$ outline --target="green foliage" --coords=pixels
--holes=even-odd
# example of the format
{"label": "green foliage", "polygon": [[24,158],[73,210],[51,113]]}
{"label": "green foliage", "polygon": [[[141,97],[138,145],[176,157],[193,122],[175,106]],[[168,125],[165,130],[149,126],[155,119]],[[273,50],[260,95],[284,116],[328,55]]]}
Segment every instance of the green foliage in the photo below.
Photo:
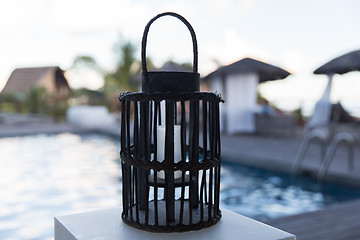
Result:
{"label": "green foliage", "polygon": [[101,73],[103,73],[103,71],[97,63],[95,59],[93,57],[85,55],[79,55],[78,57],[77,55],[73,61],[71,69],[72,68],[81,68],[85,67],[86,68],[90,68],[95,70]]}
{"label": "green foliage", "polygon": [[26,104],[28,112],[33,113],[45,113],[47,109],[47,102],[48,104],[47,97],[48,97],[45,89],[43,88],[31,88],[31,89],[27,95],[26,98]]}
{"label": "green foliage", "polygon": [[128,42],[123,45],[116,45],[115,51],[119,56],[115,71],[111,73],[105,74],[105,84],[104,89],[107,94],[111,96],[114,91],[122,92],[127,91],[137,91],[137,85],[131,82],[131,78],[136,74],[140,72],[141,66],[140,62],[136,59],[135,55],[136,49],[132,43]]}
{"label": "green foliage", "polygon": [[44,88],[33,87],[27,94],[21,92],[17,92],[5,93],[0,94],[0,110],[3,111],[23,113],[27,113],[44,115],[53,117],[56,121],[61,120],[65,118],[67,107],[68,109],[67,97],[48,94]]}
{"label": "green foliage", "polygon": [[141,83],[132,80],[137,73],[138,75],[141,71],[141,64],[139,60],[135,57],[136,47],[132,43],[128,42],[124,44],[119,43],[115,47],[115,51],[118,57],[118,59],[115,70],[112,72],[105,74],[104,92],[106,96],[107,105],[110,111],[116,111],[120,109],[120,105],[118,101],[118,97],[119,93],[127,91],[138,91],[139,85]]}
{"label": "green foliage", "polygon": [[0,109],[3,110],[11,112],[21,112],[25,111],[25,104],[26,96],[24,93],[20,92],[11,92],[7,93],[1,93],[0,96]]}
{"label": "green foliage", "polygon": [[[86,88],[78,89],[73,89],[71,95],[71,100],[72,104],[104,105],[108,107],[110,111],[114,111],[119,110],[120,106],[118,99],[119,93],[129,91],[138,91],[141,81],[136,81],[134,77],[137,75],[141,78],[139,74],[141,73],[141,63],[136,56],[137,48],[130,42],[123,43],[122,41],[116,44],[114,49],[117,56],[117,62],[114,71],[106,73],[100,69],[95,60],[95,59],[89,56],[77,56],[73,62],[72,68],[89,67],[100,71],[104,76],[105,83],[102,91],[92,91]],[[152,69],[154,66],[150,58],[147,58],[147,65],[148,69]]]}
{"label": "green foliage", "polygon": [[74,104],[78,104],[97,105],[106,105],[106,97],[104,91],[91,90],[86,88],[80,88],[78,89],[73,89],[71,92],[71,96],[70,96]]}
{"label": "green foliage", "polygon": [[73,65],[71,66],[76,67],[79,65],[85,65],[92,66],[96,66],[97,64],[94,58],[90,56],[79,56],[75,57],[75,58],[73,62]]}
{"label": "green foliage", "polygon": [[47,107],[48,111],[46,113],[47,115],[51,115],[56,122],[62,121],[65,120],[66,116],[66,114],[69,104],[68,106],[68,102],[66,98],[58,98],[54,96],[52,97],[51,98],[51,105]]}

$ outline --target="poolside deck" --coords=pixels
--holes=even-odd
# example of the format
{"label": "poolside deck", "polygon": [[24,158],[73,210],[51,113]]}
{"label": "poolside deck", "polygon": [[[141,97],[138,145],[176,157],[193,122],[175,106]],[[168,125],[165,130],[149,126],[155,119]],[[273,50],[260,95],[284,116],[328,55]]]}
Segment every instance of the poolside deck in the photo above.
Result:
{"label": "poolside deck", "polygon": [[[351,240],[360,239],[360,200],[333,205],[322,210],[265,221],[265,223],[296,235],[297,239],[302,240],[327,239],[346,240]],[[264,168],[275,171],[279,171],[289,173],[296,154],[303,138],[301,133],[293,137],[284,138],[274,137],[268,137],[252,135],[226,136],[222,136],[222,151],[223,157],[229,160],[247,165]],[[339,147],[325,180],[341,184],[350,185],[356,187],[360,187],[360,147],[356,145],[354,153],[354,169],[349,171],[347,157],[348,152],[344,145]],[[314,144],[310,149],[303,162],[302,174],[310,175],[316,177],[320,164],[320,145]]]}
{"label": "poolside deck", "polygon": [[333,239],[340,240],[353,240],[360,239],[360,201],[353,201],[334,205],[323,210],[285,217],[266,221],[265,223],[294,234],[298,240],[305,240],[324,239],[329,240]]}
{"label": "poolside deck", "polygon": [[[222,136],[222,154],[225,159],[247,165],[257,167],[264,168],[275,171],[290,173],[291,167],[294,161],[296,154],[303,139],[303,134],[300,133],[292,137],[277,137],[250,135]],[[347,147],[343,145],[339,145],[325,180],[339,184],[344,184],[356,187],[360,187],[360,147],[358,144],[354,149],[354,168],[349,170],[348,151]],[[310,148],[306,155],[300,170],[300,174],[316,177],[320,167],[321,160],[320,145],[315,142]]]}

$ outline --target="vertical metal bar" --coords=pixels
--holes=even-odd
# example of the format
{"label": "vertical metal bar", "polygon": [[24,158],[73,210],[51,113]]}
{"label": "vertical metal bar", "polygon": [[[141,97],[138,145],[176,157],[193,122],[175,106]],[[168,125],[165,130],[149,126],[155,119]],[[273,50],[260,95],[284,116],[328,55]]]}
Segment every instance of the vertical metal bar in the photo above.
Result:
{"label": "vertical metal bar", "polygon": [[210,102],[209,107],[209,133],[210,153],[210,159],[214,159],[214,140],[215,136],[214,135],[214,111],[213,106],[214,108],[214,103],[212,102]]}
{"label": "vertical metal bar", "polygon": [[[191,136],[189,140],[190,152],[190,156],[189,161],[192,162],[198,162],[199,160],[199,101],[194,100],[190,100],[190,132]],[[190,172],[191,190],[190,197],[192,204],[191,204],[193,208],[197,208],[199,204],[198,185],[198,171],[195,170]]]}
{"label": "vertical metal bar", "polygon": [[190,171],[189,174],[190,179],[189,190],[189,207],[188,205],[189,209],[189,223],[190,227],[192,225],[193,213],[193,204],[194,200],[192,195],[193,191],[193,187],[194,187],[192,183],[193,181],[193,171]]}
{"label": "vertical metal bar", "polygon": [[[195,148],[195,143],[194,134],[196,125],[195,122],[195,116],[194,101],[191,100],[189,104],[190,104],[190,108],[189,125],[189,163],[194,162]],[[190,180],[189,187],[189,224],[191,227],[192,223],[192,211],[194,199],[193,193],[193,189],[195,184],[193,180],[193,171],[190,170],[189,173]]]}
{"label": "vertical metal bar", "polygon": [[[208,102],[204,101],[202,103],[203,117],[202,115],[203,132],[202,130],[203,138],[203,162],[206,162],[207,160],[207,103]],[[203,203],[203,188],[207,186],[204,185],[204,177],[206,182],[206,172],[203,171],[202,179],[200,189],[200,220],[203,221],[204,214]]]}
{"label": "vertical metal bar", "polygon": [[[151,141],[153,133],[152,129],[153,117],[153,101],[150,101],[149,105],[148,103],[149,111],[149,124],[148,129],[149,131],[148,136],[147,153],[148,153],[147,160],[149,163],[149,165],[152,160],[151,157]],[[149,193],[150,189],[149,182],[147,179],[146,194],[147,203],[146,210],[147,208],[146,213],[145,220],[146,224],[148,224],[149,218],[149,203],[150,205],[149,198]],[[147,170],[147,174],[145,175],[149,176],[151,171],[149,170]]]}
{"label": "vertical metal bar", "polygon": [[185,103],[183,100],[181,103],[181,145],[182,159],[185,163],[186,159],[186,151],[187,153],[186,146],[186,110]]}
{"label": "vertical metal bar", "polygon": [[[214,113],[215,115],[214,108],[214,102],[211,102],[210,105],[209,111],[210,115],[209,119],[210,141],[210,157],[213,161],[214,159],[214,151],[216,146],[214,146],[215,140],[215,128],[214,130],[215,124],[215,119]],[[210,220],[211,216],[212,204],[213,198],[212,194],[213,190],[213,168],[210,168],[209,173],[209,189],[208,208],[208,217]]]}
{"label": "vertical metal bar", "polygon": [[[181,161],[183,162],[186,162],[186,117],[185,102],[183,101],[181,101],[181,159],[182,157]],[[180,213],[179,222],[181,225],[183,222],[184,209],[185,193],[185,171],[182,171],[182,175],[181,194]]]}
{"label": "vertical metal bar", "polygon": [[169,198],[168,195],[169,195],[168,190],[169,185],[168,187],[167,175],[165,171],[165,178],[164,195],[165,204],[166,220],[166,225],[170,225],[171,220],[170,219],[171,215],[170,217],[170,204],[168,198]]}
{"label": "vertical metal bar", "polygon": [[125,186],[126,186],[125,181],[126,183],[124,175],[125,177],[126,175],[125,166],[123,162],[121,160],[122,177],[122,188],[123,204],[123,213],[127,218],[128,214],[127,192]]}
{"label": "vertical metal bar", "polygon": [[[204,117],[203,119],[204,125],[208,125],[208,129],[204,130],[204,131],[203,135],[206,131],[206,140],[204,139],[205,140],[204,143],[206,142],[206,150],[204,146],[204,154],[207,153],[204,156],[204,160],[206,155],[207,160],[208,159],[211,158],[211,154],[209,157],[208,154],[207,147],[208,149],[207,142],[207,138],[209,133],[209,148],[211,153],[211,143],[212,139],[211,132],[211,114],[207,119],[207,115],[206,113],[206,117],[204,112]],[[205,204],[208,204],[207,185],[207,180],[206,176],[207,172],[206,170],[203,170],[202,182],[203,188],[204,189],[200,191],[204,194],[204,198]],[[207,108],[205,109],[206,111],[207,112],[211,113],[211,108],[210,101],[208,104],[209,112]],[[209,216],[208,219],[209,221]]]}
{"label": "vertical metal bar", "polygon": [[134,112],[133,129],[133,139],[134,143],[133,147],[134,157],[137,159],[139,156],[139,137],[138,132],[139,134],[138,120],[138,102],[135,101],[134,104]]}
{"label": "vertical metal bar", "polygon": [[126,122],[126,107],[125,102],[123,99],[121,102],[121,129],[120,133],[121,145],[121,153],[126,153],[126,147],[125,149],[126,141],[126,130],[125,126]]}
{"label": "vertical metal bar", "polygon": [[[169,164],[167,165],[172,165],[174,162],[174,101],[166,101],[166,112],[165,117],[166,117],[165,140],[165,160],[163,160]],[[166,194],[166,202],[167,224],[175,220],[175,195],[174,174],[174,170],[165,173],[165,178],[166,186],[165,190]]]}
{"label": "vertical metal bar", "polygon": [[[129,157],[131,153],[130,127],[130,110],[131,108],[130,101],[127,101],[126,106],[126,136],[127,148],[129,151]],[[128,167],[130,168],[129,175],[129,179],[130,187],[129,185],[130,204],[130,217],[133,218],[133,208],[132,208],[134,205],[134,194],[135,194],[134,190],[133,173],[130,166]]]}
{"label": "vertical metal bar", "polygon": [[[149,125],[151,117],[149,106],[149,102],[144,102],[144,105],[147,122],[144,122],[144,131],[146,131],[146,133],[144,137],[144,148],[145,152],[144,157],[145,157],[144,161],[146,162],[150,162],[150,143],[151,145],[150,139],[151,125]],[[145,190],[145,224],[147,225],[149,221],[149,183],[148,178],[149,174],[149,170],[144,170]]]}
{"label": "vertical metal bar", "polygon": [[[147,128],[149,120],[148,117],[148,111],[147,106],[148,102],[140,102],[140,130],[139,134],[140,138],[139,145],[139,151],[140,155],[139,157],[141,161],[147,161],[148,157],[148,130]],[[147,194],[147,189],[148,180],[147,171],[141,168],[139,168],[138,172],[139,192],[139,200],[140,208],[141,210],[145,210],[145,214],[146,216],[147,201],[148,203]]]}
{"label": "vertical metal bar", "polygon": [[[134,121],[133,128],[134,126],[133,132],[134,136],[134,147],[133,145],[134,156],[136,160],[139,160],[139,148],[140,150],[139,143],[139,121],[138,102],[136,101],[134,101]],[[134,177],[136,178],[135,187],[134,192],[135,190],[136,202],[136,213],[137,221],[139,221],[139,206],[140,202],[139,197],[139,180],[138,171],[137,169],[134,173]]]}
{"label": "vertical metal bar", "polygon": [[148,143],[149,143],[148,146],[148,150],[149,156],[150,158],[151,150],[151,142],[152,134],[152,130],[151,126],[152,128],[153,116],[153,101],[150,101],[149,110],[149,119],[150,117],[149,125],[148,130],[149,128],[148,140],[149,138]]}
{"label": "vertical metal bar", "polygon": [[203,183],[204,187],[204,198],[205,204],[208,204],[207,197],[207,184],[206,175],[207,173],[206,172],[208,171],[204,170],[203,171],[203,180],[201,180],[205,183]]}
{"label": "vertical metal bar", "polygon": [[158,217],[159,219],[158,212],[158,193],[157,178],[158,178],[157,175],[157,171],[154,171],[154,213],[155,225],[158,226]]}
{"label": "vertical metal bar", "polygon": [[210,168],[209,179],[209,198],[208,211],[208,215],[209,219],[210,219],[212,215],[211,216],[212,208],[212,204],[213,198],[212,200],[213,196],[212,194],[213,190],[213,168]]}
{"label": "vertical metal bar", "polygon": [[[217,209],[217,205],[218,195],[217,188],[218,170],[218,166],[213,167],[214,173],[213,183],[211,186],[212,190],[213,188],[214,195],[212,199],[213,201],[213,211],[212,215],[215,216]],[[217,130],[218,119],[217,118],[217,108],[216,110],[217,103],[214,102],[214,125],[215,144],[215,156],[218,161],[219,156],[218,153],[218,146],[219,138]]]}
{"label": "vertical metal bar", "polygon": [[[130,141],[130,110],[131,108],[130,101],[127,101],[126,104],[126,143],[129,154],[130,155],[131,144]],[[131,170],[130,173],[130,181],[131,185],[129,193],[130,195],[130,207],[131,205],[130,211],[130,215],[132,219],[133,216],[133,211],[132,207],[134,204],[134,188],[133,184]]]}
{"label": "vertical metal bar", "polygon": [[220,196],[220,181],[221,169],[221,165],[220,165],[222,160],[221,157],[221,148],[220,129],[220,121],[219,114],[220,116],[219,107],[219,103],[215,103],[216,109],[216,128],[217,136],[218,150],[217,152],[219,160],[220,161],[218,166],[217,167],[218,170],[216,182],[217,183],[216,187],[217,191],[216,198],[217,196],[216,203],[216,208],[217,212],[219,210]]}
{"label": "vertical metal bar", "polygon": [[205,162],[207,159],[207,102],[205,101],[203,101],[203,107],[202,105],[203,111],[203,117],[202,121],[203,125],[203,157]]}
{"label": "vertical metal bar", "polygon": [[215,107],[215,122],[216,120],[215,128],[217,144],[217,153],[220,157],[221,155],[221,149],[220,132],[220,127],[219,110],[219,103],[214,103]]}
{"label": "vertical metal bar", "polygon": [[[120,135],[121,145],[120,156],[128,157],[128,155],[127,151],[125,147],[126,143],[126,132],[125,126],[126,120],[125,118],[126,114],[125,100],[121,100],[121,128]],[[122,176],[122,183],[123,203],[123,212],[126,217],[128,216],[128,207],[129,203],[128,202],[128,194],[126,182],[127,176],[126,165],[121,160]]]}
{"label": "vertical metal bar", "polygon": [[[157,161],[157,118],[159,102],[155,102],[154,105],[154,116],[153,129],[154,147],[154,161]],[[157,176],[157,171],[154,170],[154,211],[155,225],[158,226],[158,195]]]}
{"label": "vertical metal bar", "polygon": [[[215,121],[214,116],[214,104],[213,102],[209,102],[209,144],[210,144],[209,148],[210,156],[209,156],[212,161],[214,160],[214,154],[215,149],[214,144],[215,143],[214,126]],[[212,218],[211,217],[212,199],[212,170],[213,172],[212,167],[209,171],[209,182],[208,186],[209,194],[207,199],[208,209],[208,219]]]}
{"label": "vertical metal bar", "polygon": [[133,219],[133,204],[134,206],[133,193],[134,189],[133,189],[132,172],[132,167],[130,166],[126,167],[128,168],[128,185],[129,197],[130,205],[129,203],[130,209],[130,218]]}
{"label": "vertical metal bar", "polygon": [[162,125],[162,117],[161,114],[162,116],[161,109],[161,102],[157,103],[159,104],[159,125]]}
{"label": "vertical metal bar", "polygon": [[[203,221],[204,213],[203,201],[203,197],[204,193],[203,195],[204,182],[203,180],[204,176],[203,175],[201,179],[200,190],[200,201],[199,199],[200,205],[200,221]],[[202,171],[202,174],[204,174],[204,171]]]}
{"label": "vertical metal bar", "polygon": [[173,124],[177,124],[177,103],[178,102],[174,101],[174,121],[175,123]]}
{"label": "vertical metal bar", "polygon": [[181,176],[182,180],[181,185],[181,194],[180,207],[179,220],[179,224],[182,224],[183,223],[184,209],[185,193],[185,171],[182,171]]}
{"label": "vertical metal bar", "polygon": [[138,168],[134,167],[134,179],[133,177],[135,184],[135,199],[136,205],[135,203],[136,209],[135,207],[136,213],[136,222],[140,223],[139,222],[139,198],[138,187],[137,187],[139,183],[138,182],[138,178],[137,169]]}
{"label": "vertical metal bar", "polygon": [[131,110],[130,105],[130,101],[127,101],[126,106],[126,111],[127,109],[126,114],[126,146],[128,150],[129,154],[131,149],[130,138],[130,108]]}
{"label": "vertical metal bar", "polygon": [[218,172],[217,177],[217,181],[216,179],[217,185],[216,184],[217,189],[217,193],[216,197],[217,195],[216,204],[216,211],[219,211],[220,195],[220,179],[221,169],[221,165],[219,164],[217,168]]}
{"label": "vertical metal bar", "polygon": [[218,171],[218,166],[214,167],[214,185],[213,183],[214,189],[214,201],[213,206],[214,204],[213,212],[214,210],[213,214],[214,216],[217,210],[217,204],[218,196],[217,187]]}
{"label": "vertical metal bar", "polygon": [[[133,137],[134,141],[133,150],[134,157],[137,161],[139,158],[139,121],[138,102],[134,100],[134,121],[133,128],[134,126],[133,132],[134,136]],[[139,183],[138,179],[137,179],[135,183],[134,179],[135,180],[134,178],[138,178],[137,173],[137,170],[132,172],[134,174],[132,181],[134,182],[135,186],[134,186],[132,191],[135,192],[135,197],[130,197],[136,202],[135,207],[135,214],[138,222],[139,206],[139,201],[138,197],[139,189]],[[131,168],[129,168],[129,172],[131,172]],[[132,213],[132,205],[131,207],[131,215]],[[129,181],[129,187],[131,183]]]}

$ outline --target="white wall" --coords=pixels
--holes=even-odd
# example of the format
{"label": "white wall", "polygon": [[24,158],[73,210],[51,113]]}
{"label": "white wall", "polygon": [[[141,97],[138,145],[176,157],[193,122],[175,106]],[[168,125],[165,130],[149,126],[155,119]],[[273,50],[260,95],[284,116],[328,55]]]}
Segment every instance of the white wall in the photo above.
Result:
{"label": "white wall", "polygon": [[243,74],[239,75],[234,75],[227,77],[226,82],[226,91],[227,129],[227,134],[233,134],[237,132],[244,132],[251,133],[255,131],[255,122],[254,115],[256,108],[257,91],[258,81],[258,76],[255,74]]}
{"label": "white wall", "polygon": [[225,103],[220,105],[220,120],[221,124],[220,128],[222,132],[226,131],[227,134],[232,134],[240,132],[251,133],[255,131],[255,123],[254,114],[257,107],[256,103],[257,97],[258,75],[254,73],[247,74],[242,74],[227,76],[225,80],[225,89],[222,88],[222,82],[219,76],[211,80],[211,91],[213,92],[217,91],[221,93]]}

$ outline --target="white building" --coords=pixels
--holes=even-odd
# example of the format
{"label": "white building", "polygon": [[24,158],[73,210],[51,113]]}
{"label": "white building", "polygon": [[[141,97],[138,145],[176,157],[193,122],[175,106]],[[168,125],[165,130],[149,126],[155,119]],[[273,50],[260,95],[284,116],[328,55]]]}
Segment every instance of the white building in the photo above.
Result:
{"label": "white building", "polygon": [[205,81],[209,81],[210,85],[211,91],[221,93],[222,97],[225,101],[225,104],[221,104],[220,110],[221,114],[221,130],[223,133],[232,134],[241,132],[246,133],[251,133],[255,132],[255,113],[257,109],[257,87],[259,83],[267,81],[286,78],[290,73],[278,67],[256,60],[249,58],[245,58],[229,65],[221,67],[204,78]]}

